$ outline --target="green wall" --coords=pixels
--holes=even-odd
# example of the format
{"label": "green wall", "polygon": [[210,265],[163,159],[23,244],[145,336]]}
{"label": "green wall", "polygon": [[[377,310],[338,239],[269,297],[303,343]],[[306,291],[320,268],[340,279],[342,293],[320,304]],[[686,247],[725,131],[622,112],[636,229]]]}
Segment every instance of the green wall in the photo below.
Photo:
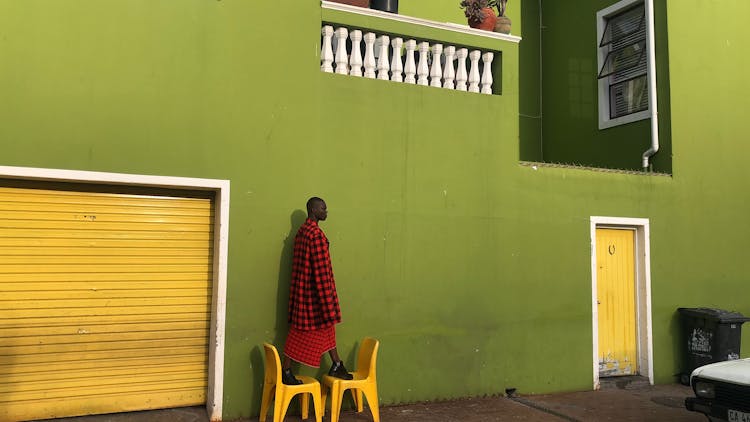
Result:
{"label": "green wall", "polygon": [[[536,2],[527,1],[523,4],[525,27],[521,66],[522,74],[529,74],[529,94],[521,103],[521,159],[525,160],[621,169],[641,170],[641,154],[651,146],[650,119],[601,130],[598,127],[598,82],[596,12],[616,2],[609,0],[579,0],[572,12],[568,3],[554,0]],[[670,122],[669,78],[667,22],[666,0],[655,0],[656,49],[660,151],[651,160],[654,172],[671,173],[672,169]],[[542,83],[533,86],[540,71]],[[539,109],[543,117],[539,119]]]}
{"label": "green wall", "polygon": [[524,161],[543,162],[542,121],[542,103],[541,90],[542,82],[541,78],[542,74],[541,34],[541,15],[540,0],[525,0],[522,5],[521,9],[523,25],[521,35],[523,39],[519,48],[519,75],[520,91],[524,93],[519,97],[519,159]]}
{"label": "green wall", "polygon": [[[750,96],[750,88],[746,82],[748,65],[746,54],[750,46],[743,17],[750,13],[750,4],[740,0],[718,1],[684,0],[667,0],[670,45],[669,49],[674,179],[678,188],[675,193],[674,223],[683,227],[690,233],[689,244],[680,248],[665,261],[665,271],[686,268],[698,272],[689,272],[681,279],[676,295],[679,300],[693,304],[706,303],[713,306],[739,310],[747,316],[750,312],[750,301],[745,293],[750,265],[737,248],[750,230],[745,216],[750,205],[750,196],[748,171],[743,161],[750,151],[746,138],[745,110]],[[745,323],[741,356],[750,357],[750,328]],[[698,9],[703,17],[708,32],[702,35],[691,23]],[[691,254],[683,254],[688,247],[696,250]]]}
{"label": "green wall", "polygon": [[[750,148],[742,139],[741,111],[750,91],[742,81],[742,53],[749,48],[740,19],[750,11],[742,2],[714,1],[706,16],[712,32],[695,31],[691,19],[702,0],[668,0],[672,136],[674,140],[674,177],[652,176],[519,165],[519,100],[528,86],[518,70],[519,46],[423,29],[419,36],[498,49],[503,61],[502,95],[485,96],[326,74],[319,71],[320,21],[342,19],[357,25],[408,31],[408,26],[320,11],[317,2],[304,2],[285,11],[286,26],[277,28],[278,6],[241,0],[203,1],[133,0],[108,2],[27,0],[23,2],[0,2],[0,141],[3,165],[230,179],[231,191],[224,405],[225,419],[258,414],[263,370],[260,346],[266,340],[282,346],[286,333],[286,305],[292,237],[304,218],[304,201],[313,194],[327,199],[330,219],[321,225],[329,236],[344,321],[338,328],[339,352],[352,367],[356,342],[367,334],[380,339],[379,390],[383,404],[499,393],[512,386],[523,394],[591,389],[591,290],[589,218],[593,215],[650,218],[655,375],[658,383],[674,382],[682,350],[675,310],[678,306],[714,306],[750,313],[744,290],[750,267],[743,251],[750,200],[743,160]],[[558,51],[548,54],[565,64],[586,61],[593,41],[571,38],[571,58]],[[448,4],[441,1],[420,17],[447,16]],[[713,75],[723,75],[713,88],[695,89],[696,81],[709,81]],[[544,2],[544,16],[567,13]],[[594,135],[587,128],[575,137],[585,140]],[[750,353],[750,337],[745,336],[743,357]],[[556,107],[566,111],[569,98]]]}

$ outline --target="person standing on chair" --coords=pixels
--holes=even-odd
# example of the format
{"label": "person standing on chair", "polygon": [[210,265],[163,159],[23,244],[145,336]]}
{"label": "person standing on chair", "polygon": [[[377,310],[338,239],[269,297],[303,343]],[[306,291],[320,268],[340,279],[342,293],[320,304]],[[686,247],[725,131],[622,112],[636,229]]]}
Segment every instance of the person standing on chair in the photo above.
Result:
{"label": "person standing on chair", "polygon": [[336,346],[335,325],[341,322],[341,314],[330,257],[328,240],[318,223],[327,219],[327,207],[324,199],[313,197],[306,202],[308,217],[296,234],[294,245],[288,311],[289,332],[286,340],[282,365],[282,380],[284,384],[297,385],[302,383],[291,371],[292,360],[316,368],[320,366],[321,356],[327,351],[333,362],[328,374],[343,379],[352,379],[352,375],[348,373],[338,354]]}

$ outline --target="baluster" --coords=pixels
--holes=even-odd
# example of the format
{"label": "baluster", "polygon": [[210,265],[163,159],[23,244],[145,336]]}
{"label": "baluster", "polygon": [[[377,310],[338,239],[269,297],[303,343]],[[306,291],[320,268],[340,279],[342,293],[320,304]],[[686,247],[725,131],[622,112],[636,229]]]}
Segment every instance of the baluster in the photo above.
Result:
{"label": "baluster", "polygon": [[352,43],[352,50],[350,56],[350,75],[355,76],[362,77],[362,66],[363,62],[362,59],[361,48],[362,32],[359,30],[353,30],[350,35],[350,39]]}
{"label": "baluster", "polygon": [[480,80],[479,67],[479,61],[481,54],[479,50],[473,50],[469,55],[470,60],[471,64],[468,81],[469,85],[468,89],[470,93],[471,92],[478,93],[480,92],[479,84]]}
{"label": "baluster", "polygon": [[460,48],[457,53],[458,62],[456,80],[456,90],[463,91],[467,91],[467,78],[468,80],[467,72],[466,61],[468,54],[468,49],[464,48]]}
{"label": "baluster", "polygon": [[417,71],[418,78],[417,83],[419,85],[428,86],[428,79],[429,71],[428,62],[429,42],[420,42],[419,45],[419,50],[420,56]]}
{"label": "baluster", "polygon": [[494,58],[494,53],[490,52],[487,52],[482,55],[483,69],[481,81],[482,85],[481,89],[481,93],[486,94],[492,94],[492,86],[493,82],[492,69],[492,62]]}
{"label": "baluster", "polygon": [[367,78],[375,78],[375,67],[376,65],[374,55],[374,44],[376,37],[374,33],[369,32],[364,35],[365,46],[365,50],[364,67],[365,68],[364,75]]}
{"label": "baluster", "polygon": [[405,82],[412,84],[416,83],[415,75],[416,73],[415,55],[416,45],[416,41],[412,39],[406,42],[406,54],[405,77]]}
{"label": "baluster", "polygon": [[446,60],[444,73],[443,76],[443,87],[449,89],[454,89],[455,85],[454,82],[455,74],[453,61],[455,56],[455,46],[447,46],[444,51]]}
{"label": "baluster", "polygon": [[403,68],[401,56],[401,51],[403,43],[403,39],[397,37],[391,41],[392,50],[391,69],[391,80],[397,82],[402,82],[403,80],[402,74]]}
{"label": "baluster", "polygon": [[335,70],[337,74],[348,74],[348,58],[346,48],[346,40],[348,33],[347,28],[340,27],[336,30],[336,34],[337,44],[335,60],[336,64],[336,68]]}
{"label": "baluster", "polygon": [[379,46],[379,53],[377,69],[378,71],[377,75],[378,79],[383,80],[389,80],[389,72],[390,66],[388,54],[388,50],[390,42],[390,37],[386,35],[382,35],[378,40]]}
{"label": "baluster", "polygon": [[321,53],[321,71],[328,73],[333,73],[333,68],[332,64],[334,59],[331,41],[333,34],[333,26],[327,25],[322,28],[322,35],[323,37]]}
{"label": "baluster", "polygon": [[442,68],[441,67],[441,57],[443,49],[443,44],[436,43],[432,48],[432,64],[430,74],[430,86],[437,87],[441,87]]}

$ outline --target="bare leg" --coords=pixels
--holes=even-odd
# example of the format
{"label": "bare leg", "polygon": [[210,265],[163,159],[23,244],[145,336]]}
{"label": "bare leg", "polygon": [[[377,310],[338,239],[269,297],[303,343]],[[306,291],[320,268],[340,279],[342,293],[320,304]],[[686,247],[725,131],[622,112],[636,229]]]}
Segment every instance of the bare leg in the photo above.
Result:
{"label": "bare leg", "polygon": [[288,356],[284,355],[283,354],[282,365],[282,369],[290,369],[291,367],[291,360]]}
{"label": "bare leg", "polygon": [[328,351],[329,355],[331,358],[333,363],[340,362],[341,360],[338,354],[337,349],[338,348],[334,348]]}

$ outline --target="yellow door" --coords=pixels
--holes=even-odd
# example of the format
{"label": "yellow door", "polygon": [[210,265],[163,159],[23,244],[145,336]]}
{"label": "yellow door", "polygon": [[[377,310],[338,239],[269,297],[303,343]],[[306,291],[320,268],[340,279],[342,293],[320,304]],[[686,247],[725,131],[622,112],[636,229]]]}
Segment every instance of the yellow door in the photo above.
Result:
{"label": "yellow door", "polygon": [[204,404],[206,392],[212,269],[212,201],[210,197],[157,191],[133,193],[104,192],[105,188],[87,186],[31,185],[21,182],[9,182],[0,187],[0,369],[0,421],[14,421]]}
{"label": "yellow door", "polygon": [[599,373],[601,377],[608,376],[629,375],[637,373],[636,319],[636,304],[634,249],[634,231],[621,229],[596,229],[596,240],[597,284]]}

